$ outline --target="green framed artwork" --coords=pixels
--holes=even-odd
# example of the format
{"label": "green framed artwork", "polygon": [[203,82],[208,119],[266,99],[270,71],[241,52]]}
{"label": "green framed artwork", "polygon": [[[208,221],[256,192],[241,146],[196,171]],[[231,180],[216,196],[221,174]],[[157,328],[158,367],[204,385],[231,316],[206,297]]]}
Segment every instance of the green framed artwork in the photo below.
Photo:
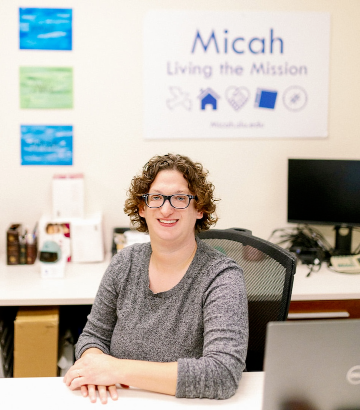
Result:
{"label": "green framed artwork", "polygon": [[70,67],[20,67],[20,108],[31,109],[50,109],[73,108],[73,69]]}

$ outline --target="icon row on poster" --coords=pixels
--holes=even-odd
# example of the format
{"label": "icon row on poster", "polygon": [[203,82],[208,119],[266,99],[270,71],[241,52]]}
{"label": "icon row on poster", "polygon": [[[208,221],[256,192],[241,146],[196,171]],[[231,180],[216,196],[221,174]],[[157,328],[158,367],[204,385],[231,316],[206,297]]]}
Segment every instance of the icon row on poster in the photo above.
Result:
{"label": "icon row on poster", "polygon": [[[308,98],[305,90],[299,86],[291,86],[285,90],[282,96],[283,103],[286,108],[291,111],[300,111],[306,106]],[[240,86],[229,86],[225,92],[225,99],[235,111],[238,111],[246,105],[250,100],[251,93],[246,87]],[[181,87],[173,86],[168,88],[171,95],[166,102],[167,107],[171,110],[181,107],[189,111],[192,109],[193,102],[188,93],[183,91]],[[255,95],[254,106],[260,108],[275,110],[279,94],[279,91],[260,88],[258,88]],[[219,110],[218,102],[221,97],[216,91],[209,87],[201,90],[197,97],[200,103],[199,106],[200,110]]]}

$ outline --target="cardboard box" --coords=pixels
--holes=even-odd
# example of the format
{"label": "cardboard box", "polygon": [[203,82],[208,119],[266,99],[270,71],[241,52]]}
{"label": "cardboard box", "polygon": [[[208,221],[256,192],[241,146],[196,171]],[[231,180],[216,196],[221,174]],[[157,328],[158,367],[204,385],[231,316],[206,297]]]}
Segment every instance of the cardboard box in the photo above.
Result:
{"label": "cardboard box", "polygon": [[57,377],[59,319],[59,307],[20,307],[14,322],[14,377]]}

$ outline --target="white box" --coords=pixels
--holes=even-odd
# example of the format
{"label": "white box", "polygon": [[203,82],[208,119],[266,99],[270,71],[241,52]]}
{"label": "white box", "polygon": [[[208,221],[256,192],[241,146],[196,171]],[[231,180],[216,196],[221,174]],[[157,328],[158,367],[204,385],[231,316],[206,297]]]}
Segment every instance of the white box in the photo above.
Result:
{"label": "white box", "polygon": [[104,246],[102,226],[102,217],[101,213],[95,213],[97,214],[90,215],[82,219],[71,219],[71,258],[72,262],[100,262],[104,260]]}
{"label": "white box", "polygon": [[63,278],[65,275],[66,261],[64,257],[62,256],[60,260],[56,262],[50,263],[45,263],[40,261],[41,271],[41,277],[45,279],[59,278]]}
{"label": "white box", "polygon": [[53,218],[84,218],[84,178],[82,174],[65,174],[63,175],[54,175],[52,183],[52,206]]}
{"label": "white box", "polygon": [[67,262],[71,261],[71,218],[63,219],[57,218],[56,220],[49,215],[42,215],[39,221],[38,230],[38,249],[40,252],[43,246],[46,241],[53,241],[57,243],[60,247],[62,252],[62,258],[64,257]]}

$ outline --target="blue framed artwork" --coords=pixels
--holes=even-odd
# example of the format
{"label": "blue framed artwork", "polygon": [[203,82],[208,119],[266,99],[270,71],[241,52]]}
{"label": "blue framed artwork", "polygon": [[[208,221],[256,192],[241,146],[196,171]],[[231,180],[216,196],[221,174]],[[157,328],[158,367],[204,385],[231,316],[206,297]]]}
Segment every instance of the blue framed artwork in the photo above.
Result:
{"label": "blue framed artwork", "polygon": [[39,125],[21,125],[21,165],[73,165],[73,127],[68,125],[55,126]]}
{"label": "blue framed artwork", "polygon": [[53,50],[72,50],[72,9],[33,8],[19,8],[19,31],[20,49]]}

